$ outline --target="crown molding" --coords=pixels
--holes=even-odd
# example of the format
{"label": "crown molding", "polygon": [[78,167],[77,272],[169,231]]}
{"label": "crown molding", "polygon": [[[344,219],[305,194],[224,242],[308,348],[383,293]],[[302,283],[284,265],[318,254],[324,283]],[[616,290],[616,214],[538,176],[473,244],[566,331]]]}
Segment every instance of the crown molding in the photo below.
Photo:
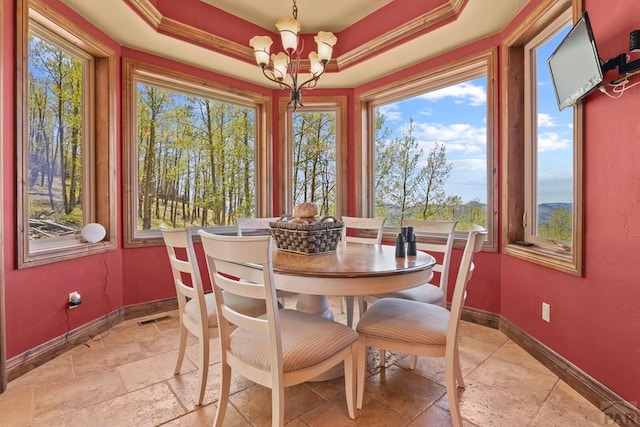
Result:
{"label": "crown molding", "polygon": [[374,38],[368,42],[337,57],[337,63],[338,69],[343,69],[389,48],[389,47],[425,31],[430,28],[448,19],[458,17],[468,0],[449,0],[449,2],[415,18],[404,25],[382,34]]}
{"label": "crown molding", "polygon": [[[329,71],[338,71],[384,51],[400,42],[413,37],[447,20],[454,19],[458,17],[468,0],[450,0],[445,4],[440,6],[411,20],[404,25],[375,37],[368,42],[339,56],[330,63]],[[254,61],[253,51],[250,47],[246,46],[195,27],[189,24],[166,17],[148,0],[127,0],[127,4],[153,28],[158,32],[206,47],[216,51],[250,63]]]}

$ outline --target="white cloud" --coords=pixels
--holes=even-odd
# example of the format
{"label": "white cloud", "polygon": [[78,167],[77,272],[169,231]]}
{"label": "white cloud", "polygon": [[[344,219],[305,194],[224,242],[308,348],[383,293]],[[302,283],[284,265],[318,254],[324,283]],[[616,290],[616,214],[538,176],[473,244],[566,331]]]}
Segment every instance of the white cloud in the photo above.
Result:
{"label": "white cloud", "polygon": [[552,132],[546,132],[538,135],[538,140],[537,144],[539,152],[550,151],[565,149],[570,147],[572,142],[570,139],[562,138],[558,133]]}
{"label": "white cloud", "polygon": [[541,127],[553,127],[557,126],[555,119],[553,116],[545,113],[538,113],[537,117],[538,119],[538,126]]}
{"label": "white cloud", "polygon": [[378,111],[385,117],[385,120],[394,121],[398,121],[402,119],[402,113],[398,104],[394,102],[393,104],[389,104],[378,107]]}
{"label": "white cloud", "polygon": [[452,161],[452,170],[456,172],[468,171],[479,172],[486,172],[487,164],[486,159],[480,158],[470,158],[468,159],[461,159]]}
{"label": "white cloud", "polygon": [[456,103],[467,103],[472,106],[479,106],[486,105],[487,96],[485,87],[474,85],[468,82],[466,82],[433,91],[420,96],[419,98],[434,101],[438,101],[444,98],[451,97],[457,99]]}
{"label": "white cloud", "polygon": [[447,143],[452,143],[477,144],[486,145],[486,127],[475,127],[470,124],[464,123],[457,123],[447,125],[436,123],[414,123],[416,136],[420,139],[435,141],[441,141]]}
{"label": "white cloud", "polygon": [[447,143],[446,146],[447,152],[451,153],[454,152],[462,152],[467,154],[472,153],[485,152],[484,146],[482,146],[475,144],[465,144]]}

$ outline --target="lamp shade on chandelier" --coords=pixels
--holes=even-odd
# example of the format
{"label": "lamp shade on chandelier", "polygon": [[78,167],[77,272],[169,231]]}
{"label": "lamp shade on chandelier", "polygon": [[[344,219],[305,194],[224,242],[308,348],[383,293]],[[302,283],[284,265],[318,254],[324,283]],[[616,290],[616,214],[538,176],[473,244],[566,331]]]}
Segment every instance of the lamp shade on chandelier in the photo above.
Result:
{"label": "lamp shade on chandelier", "polygon": [[302,48],[299,44],[299,34],[301,27],[297,19],[297,10],[296,1],[293,0],[293,8],[292,17],[282,18],[277,21],[276,27],[280,34],[283,51],[271,55],[270,50],[273,40],[268,36],[254,36],[249,43],[253,49],[256,61],[261,68],[264,75],[269,80],[279,84],[281,88],[288,88],[291,92],[290,104],[292,104],[294,112],[299,105],[303,106],[301,99],[301,90],[305,88],[311,89],[315,88],[320,77],[325,71],[331,57],[337,38],[333,33],[321,31],[314,37],[317,47],[317,52],[313,51],[308,54],[310,76],[300,83],[303,78],[300,74],[301,62],[300,56]]}

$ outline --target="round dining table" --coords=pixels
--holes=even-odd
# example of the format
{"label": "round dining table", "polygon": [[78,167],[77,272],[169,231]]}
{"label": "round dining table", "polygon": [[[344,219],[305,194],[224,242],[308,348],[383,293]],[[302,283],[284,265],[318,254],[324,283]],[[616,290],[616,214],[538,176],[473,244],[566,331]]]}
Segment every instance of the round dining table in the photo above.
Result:
{"label": "round dining table", "polygon": [[296,309],[333,320],[333,315],[330,310],[327,295],[338,296],[353,296],[382,294],[415,287],[430,281],[435,260],[431,255],[421,252],[414,256],[396,257],[394,246],[339,242],[335,252],[307,255],[285,251],[274,248],[272,261],[276,288],[287,291],[298,293]]}

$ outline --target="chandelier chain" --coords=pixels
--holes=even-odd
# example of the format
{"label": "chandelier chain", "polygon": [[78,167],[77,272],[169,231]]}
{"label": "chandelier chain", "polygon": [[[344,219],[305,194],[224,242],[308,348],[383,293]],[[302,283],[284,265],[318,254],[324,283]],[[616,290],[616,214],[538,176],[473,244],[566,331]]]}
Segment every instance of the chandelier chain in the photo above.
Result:
{"label": "chandelier chain", "polygon": [[298,10],[296,2],[296,0],[293,0],[293,4],[292,11],[293,18],[297,20],[297,14]]}

